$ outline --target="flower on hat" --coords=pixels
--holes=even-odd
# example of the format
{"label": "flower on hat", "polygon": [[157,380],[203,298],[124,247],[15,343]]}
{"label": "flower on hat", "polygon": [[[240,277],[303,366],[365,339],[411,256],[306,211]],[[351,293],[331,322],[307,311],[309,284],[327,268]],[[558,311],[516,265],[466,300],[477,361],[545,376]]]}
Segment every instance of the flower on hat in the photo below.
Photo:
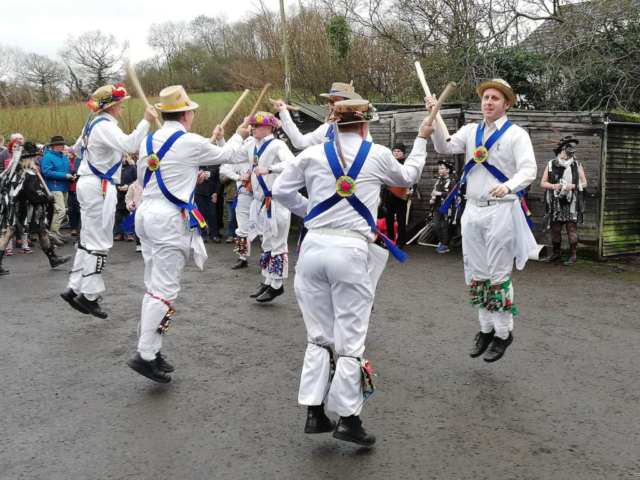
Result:
{"label": "flower on hat", "polygon": [[264,125],[269,125],[270,123],[269,119],[265,117],[263,117],[260,123],[262,123]]}
{"label": "flower on hat", "polygon": [[118,101],[125,97],[127,93],[126,88],[123,84],[119,83],[115,87],[112,91],[112,100]]}
{"label": "flower on hat", "polygon": [[96,100],[92,98],[87,101],[87,106],[94,112],[95,112],[100,109],[100,103]]}

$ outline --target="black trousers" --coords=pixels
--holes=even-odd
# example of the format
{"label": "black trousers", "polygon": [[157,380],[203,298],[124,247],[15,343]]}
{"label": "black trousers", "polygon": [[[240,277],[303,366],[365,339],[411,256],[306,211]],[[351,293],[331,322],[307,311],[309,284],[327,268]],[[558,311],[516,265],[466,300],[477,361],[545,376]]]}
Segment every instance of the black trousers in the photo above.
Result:
{"label": "black trousers", "polygon": [[439,242],[441,244],[448,247],[450,242],[450,238],[449,229],[450,224],[449,219],[444,216],[446,215],[442,213],[437,209],[435,209],[433,219],[434,217],[434,229]]}
{"label": "black trousers", "polygon": [[[393,199],[385,203],[386,215],[387,236],[392,240],[396,240],[396,244],[403,247],[406,243],[406,227],[407,201],[400,199]],[[397,232],[395,230],[395,220],[396,216],[398,225]],[[396,232],[397,234],[397,241],[396,238]]]}

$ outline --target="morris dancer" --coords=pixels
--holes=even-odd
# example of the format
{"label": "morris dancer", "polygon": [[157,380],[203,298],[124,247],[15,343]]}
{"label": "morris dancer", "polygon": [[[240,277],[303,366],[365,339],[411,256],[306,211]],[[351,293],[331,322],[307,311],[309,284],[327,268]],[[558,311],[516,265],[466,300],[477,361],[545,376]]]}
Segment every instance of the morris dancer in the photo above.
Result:
{"label": "morris dancer", "polygon": [[251,162],[252,170],[251,182],[254,198],[251,208],[248,242],[251,242],[258,234],[262,234],[262,254],[260,263],[265,279],[256,292],[249,296],[261,303],[269,302],[284,293],[283,279],[288,277],[288,246],[287,241],[290,225],[290,211],[272,199],[271,189],[275,180],[295,158],[284,142],[274,138],[273,133],[281,124],[273,114],[266,112],[257,112],[250,121],[253,139],[246,142],[235,163]]}
{"label": "morris dancer", "polygon": [[[207,225],[193,202],[200,166],[232,162],[234,156],[242,149],[243,138],[247,138],[250,130],[240,127],[223,148],[212,145],[208,139],[193,133],[188,133],[192,126],[198,104],[191,101],[182,86],[170,86],[160,91],[160,102],[155,106],[162,114],[164,124],[161,129],[148,135],[140,146],[140,159],[138,163],[138,179],[142,179],[144,188],[142,202],[136,210],[135,222],[136,230],[142,241],[142,251],[145,264],[145,284],[147,291],[142,300],[141,326],[137,352],[127,360],[127,365],[142,375],[161,384],[172,381],[168,374],[174,370],[161,353],[162,335],[168,328],[175,310],[171,305],[179,293],[181,272],[192,250],[197,267],[202,268],[207,256],[200,232]],[[218,126],[213,133],[216,138],[222,139],[223,129]]]}
{"label": "morris dancer", "polygon": [[[476,90],[482,100],[483,123],[464,125],[447,143],[438,129],[433,137],[435,149],[439,154],[465,154],[467,161],[462,178],[439,210],[444,214],[455,200],[460,184],[466,184],[466,205],[461,221],[465,275],[470,291],[472,305],[479,307],[480,332],[476,335],[470,357],[477,358],[488,350],[484,358],[488,363],[499,360],[513,341],[513,315],[517,314],[514,302],[514,289],[510,279],[515,257],[517,269],[523,269],[530,253],[537,247],[531,232],[526,204],[521,199],[525,188],[536,179],[537,169],[532,143],[526,131],[507,120],[507,110],[517,102],[515,94],[507,82],[500,78],[480,84]],[[427,98],[427,104],[430,109],[436,104],[435,98]]]}
{"label": "morris dancer", "polygon": [[575,158],[575,147],[579,142],[574,136],[568,136],[560,140],[554,151],[557,157],[549,162],[545,170],[541,183],[541,187],[547,190],[544,197],[544,217],[546,228],[551,230],[553,253],[545,260],[548,264],[561,258],[562,226],[566,225],[570,249],[568,257],[563,266],[571,266],[577,264],[577,251],[578,237],[577,224],[584,224],[586,177],[582,166]]}
{"label": "morris dancer", "polygon": [[[298,402],[308,407],[305,433],[321,433],[334,431],[335,438],[367,446],[375,444],[375,437],[364,430],[359,417],[365,398],[373,393],[370,368],[363,356],[368,325],[377,282],[385,266],[389,251],[371,243],[378,230],[376,226],[377,207],[380,188],[384,184],[408,187],[419,182],[426,157],[426,139],[434,130],[425,123],[421,125],[411,153],[403,165],[396,160],[388,148],[365,141],[368,135],[369,123],[378,119],[367,100],[349,100],[336,103],[333,119],[338,130],[336,141],[312,147],[301,153],[274,184],[274,197],[297,215],[304,217],[305,227],[308,231],[302,243],[295,281],[295,291],[307,329],[308,342],[302,371]],[[407,256],[386,238],[382,237],[393,255],[403,261]],[[328,395],[327,409],[341,415],[337,426],[325,415],[324,402]],[[297,192],[306,185],[309,195],[308,200]],[[332,345],[339,356],[334,365]]]}
{"label": "morris dancer", "polygon": [[97,295],[106,289],[100,272],[105,268],[107,254],[113,245],[113,230],[117,197],[115,184],[120,182],[122,159],[123,155],[135,153],[157,115],[151,106],[145,111],[144,117],[130,135],[124,134],[117,124],[124,110],[124,100],[129,98],[124,84],[101,86],[87,103],[91,111],[99,115],[91,122],[91,112],[81,134],[73,148],[82,160],[78,173],[77,196],[81,209],[81,220],[82,228],[75,259],[67,288],[61,295],[75,310],[101,318],[107,318],[108,314],[103,311],[97,300]]}
{"label": "morris dancer", "polygon": [[[282,127],[285,133],[290,140],[295,149],[302,150],[311,146],[334,140],[335,134],[334,127],[332,123],[335,102],[351,99],[361,99],[361,96],[354,91],[354,87],[350,84],[336,82],[332,84],[330,93],[322,93],[319,96],[327,99],[327,105],[329,109],[329,116],[326,122],[320,126],[314,131],[305,135],[301,134],[298,128],[293,121],[288,111],[287,106],[283,100],[277,100],[275,108],[280,114],[280,118],[282,122]],[[366,141],[372,142],[369,132]]]}
{"label": "morris dancer", "polygon": [[0,276],[9,274],[9,270],[3,269],[2,262],[6,248],[18,229],[26,234],[37,234],[42,249],[48,258],[51,268],[55,268],[70,261],[71,255],[57,256],[49,236],[48,229],[52,222],[55,198],[47,193],[35,165],[35,158],[38,154],[38,150],[35,144],[31,142],[25,142],[22,147],[22,151],[14,153],[14,158],[9,162],[9,167],[0,178]]}
{"label": "morris dancer", "polygon": [[237,225],[234,251],[237,253],[238,257],[236,264],[231,269],[239,269],[247,267],[247,257],[250,256],[250,242],[248,242],[250,213],[253,200],[253,192],[251,182],[251,164],[247,163],[239,164],[226,164],[221,166],[220,175],[236,182],[237,191],[233,204]]}

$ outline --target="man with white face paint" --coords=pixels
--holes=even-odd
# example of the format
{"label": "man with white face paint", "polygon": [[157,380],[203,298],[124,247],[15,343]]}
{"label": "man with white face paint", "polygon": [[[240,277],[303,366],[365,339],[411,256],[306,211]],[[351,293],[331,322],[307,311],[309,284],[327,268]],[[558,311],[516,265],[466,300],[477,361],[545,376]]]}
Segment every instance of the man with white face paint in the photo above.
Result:
{"label": "man with white face paint", "polygon": [[[329,110],[329,116],[327,120],[313,132],[303,135],[293,121],[288,111],[287,106],[283,100],[277,100],[275,108],[280,114],[280,118],[282,122],[282,127],[285,133],[290,140],[294,148],[301,150],[305,149],[311,146],[334,140],[335,136],[335,132],[332,120],[336,102],[351,99],[361,99],[362,97],[356,93],[352,84],[337,82],[332,84],[330,92],[320,94],[319,96],[327,99],[327,106]],[[367,133],[367,141],[372,142],[371,134]]]}
{"label": "man with white face paint", "polygon": [[[472,305],[478,306],[481,331],[476,335],[470,356],[475,358],[487,352],[483,360],[490,362],[499,360],[513,341],[513,315],[517,313],[514,302],[514,290],[510,279],[515,258],[517,269],[523,269],[529,255],[536,247],[526,206],[523,199],[524,189],[536,179],[537,169],[532,143],[526,131],[510,122],[507,117],[507,110],[516,103],[516,96],[507,82],[500,78],[480,84],[476,89],[482,101],[483,120],[481,124],[468,124],[463,127],[446,142],[442,133],[437,130],[433,137],[435,149],[439,154],[464,154],[467,161],[460,181],[440,209],[445,212],[457,198],[458,187],[465,183],[467,203],[461,221],[466,283],[469,284]],[[427,104],[430,109],[436,104],[435,98],[427,98]]]}

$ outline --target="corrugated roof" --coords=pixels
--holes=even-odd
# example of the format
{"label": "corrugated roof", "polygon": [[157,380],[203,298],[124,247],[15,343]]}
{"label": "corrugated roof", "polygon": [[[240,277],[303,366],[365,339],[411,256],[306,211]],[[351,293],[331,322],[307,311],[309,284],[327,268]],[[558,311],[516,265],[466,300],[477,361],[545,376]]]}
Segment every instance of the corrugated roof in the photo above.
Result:
{"label": "corrugated roof", "polygon": [[317,120],[322,123],[324,123],[329,114],[328,108],[318,105],[314,105],[296,102],[292,102],[292,104],[299,107],[301,112]]}

